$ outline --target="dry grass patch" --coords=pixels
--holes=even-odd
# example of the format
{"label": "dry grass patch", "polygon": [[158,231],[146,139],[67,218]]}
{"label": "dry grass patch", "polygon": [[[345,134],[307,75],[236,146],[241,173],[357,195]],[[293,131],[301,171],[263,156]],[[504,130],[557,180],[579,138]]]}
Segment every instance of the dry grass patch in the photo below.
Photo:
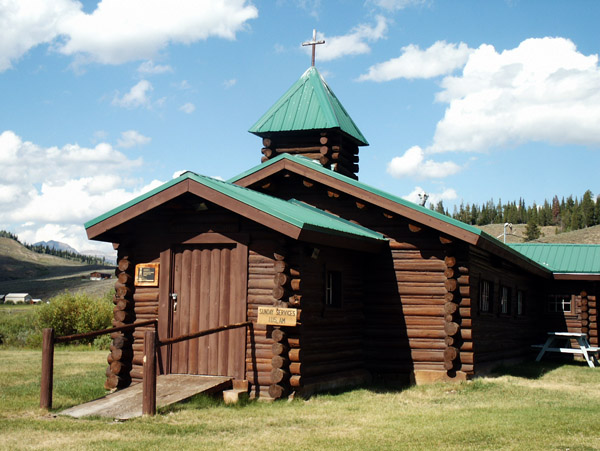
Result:
{"label": "dry grass patch", "polygon": [[[577,365],[531,364],[503,369],[496,376],[458,384],[440,384],[402,389],[371,387],[315,396],[308,400],[283,401],[272,403],[249,402],[243,405],[226,406],[218,399],[202,396],[163,410],[161,414],[152,418],[141,418],[122,423],[96,418],[76,419],[49,416],[37,408],[40,354],[32,351],[0,351],[0,391],[12,390],[12,397],[1,398],[0,425],[0,448],[21,449],[188,449],[287,449],[296,450],[333,449],[337,450],[404,449],[595,449],[599,447],[596,419],[600,414],[600,370]],[[102,384],[106,352],[59,350],[56,359],[56,379],[55,405],[63,408],[95,397]]]}

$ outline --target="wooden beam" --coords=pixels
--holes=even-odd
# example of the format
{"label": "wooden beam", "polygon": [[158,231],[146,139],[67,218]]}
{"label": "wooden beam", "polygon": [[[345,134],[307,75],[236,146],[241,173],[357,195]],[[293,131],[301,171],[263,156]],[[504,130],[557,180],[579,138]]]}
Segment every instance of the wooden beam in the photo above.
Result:
{"label": "wooden beam", "polygon": [[418,233],[422,231],[423,230],[421,226],[411,223],[409,223],[408,226],[409,230],[414,233]]}

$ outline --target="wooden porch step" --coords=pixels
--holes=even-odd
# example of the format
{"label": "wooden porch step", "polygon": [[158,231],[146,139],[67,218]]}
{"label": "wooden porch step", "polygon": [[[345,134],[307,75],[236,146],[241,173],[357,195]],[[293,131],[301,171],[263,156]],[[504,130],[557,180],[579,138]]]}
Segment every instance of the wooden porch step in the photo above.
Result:
{"label": "wooden porch step", "polygon": [[[157,379],[157,404],[158,408],[182,401],[200,393],[214,393],[232,388],[232,378],[223,376],[185,375],[177,374],[159,375]],[[100,416],[124,420],[136,417],[142,416],[142,384],[138,383],[127,388],[114,392],[103,397],[65,410],[58,414],[79,418],[85,416]]]}

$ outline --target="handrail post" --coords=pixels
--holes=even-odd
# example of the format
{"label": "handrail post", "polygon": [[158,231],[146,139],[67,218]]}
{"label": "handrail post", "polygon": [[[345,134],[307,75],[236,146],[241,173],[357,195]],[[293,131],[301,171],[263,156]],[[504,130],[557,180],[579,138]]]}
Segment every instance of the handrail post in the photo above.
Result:
{"label": "handrail post", "polygon": [[44,409],[52,409],[53,375],[54,342],[54,330],[51,328],[45,328],[43,331],[42,354],[41,388],[40,403],[40,407]]}
{"label": "handrail post", "polygon": [[156,415],[156,334],[156,330],[146,330],[144,336],[144,346],[143,369],[143,396],[142,415]]}

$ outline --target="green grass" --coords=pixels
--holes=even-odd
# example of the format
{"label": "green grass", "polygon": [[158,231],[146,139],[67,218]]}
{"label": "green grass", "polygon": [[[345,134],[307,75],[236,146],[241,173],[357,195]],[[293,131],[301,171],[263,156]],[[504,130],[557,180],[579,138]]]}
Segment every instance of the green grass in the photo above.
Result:
{"label": "green grass", "polygon": [[496,376],[458,384],[437,384],[402,389],[377,386],[315,396],[308,400],[280,401],[273,403],[249,402],[243,405],[227,406],[217,399],[204,396],[162,410],[159,416],[135,419],[122,423],[100,418],[74,419],[57,416],[57,411],[102,395],[106,352],[80,349],[57,349],[55,359],[54,411],[49,414],[39,409],[39,392],[40,352],[28,350],[0,350],[0,449],[235,449],[334,449],[338,450],[403,449],[600,449],[597,419],[600,415],[600,370],[574,363],[565,365],[528,363],[521,366],[502,368]]}

